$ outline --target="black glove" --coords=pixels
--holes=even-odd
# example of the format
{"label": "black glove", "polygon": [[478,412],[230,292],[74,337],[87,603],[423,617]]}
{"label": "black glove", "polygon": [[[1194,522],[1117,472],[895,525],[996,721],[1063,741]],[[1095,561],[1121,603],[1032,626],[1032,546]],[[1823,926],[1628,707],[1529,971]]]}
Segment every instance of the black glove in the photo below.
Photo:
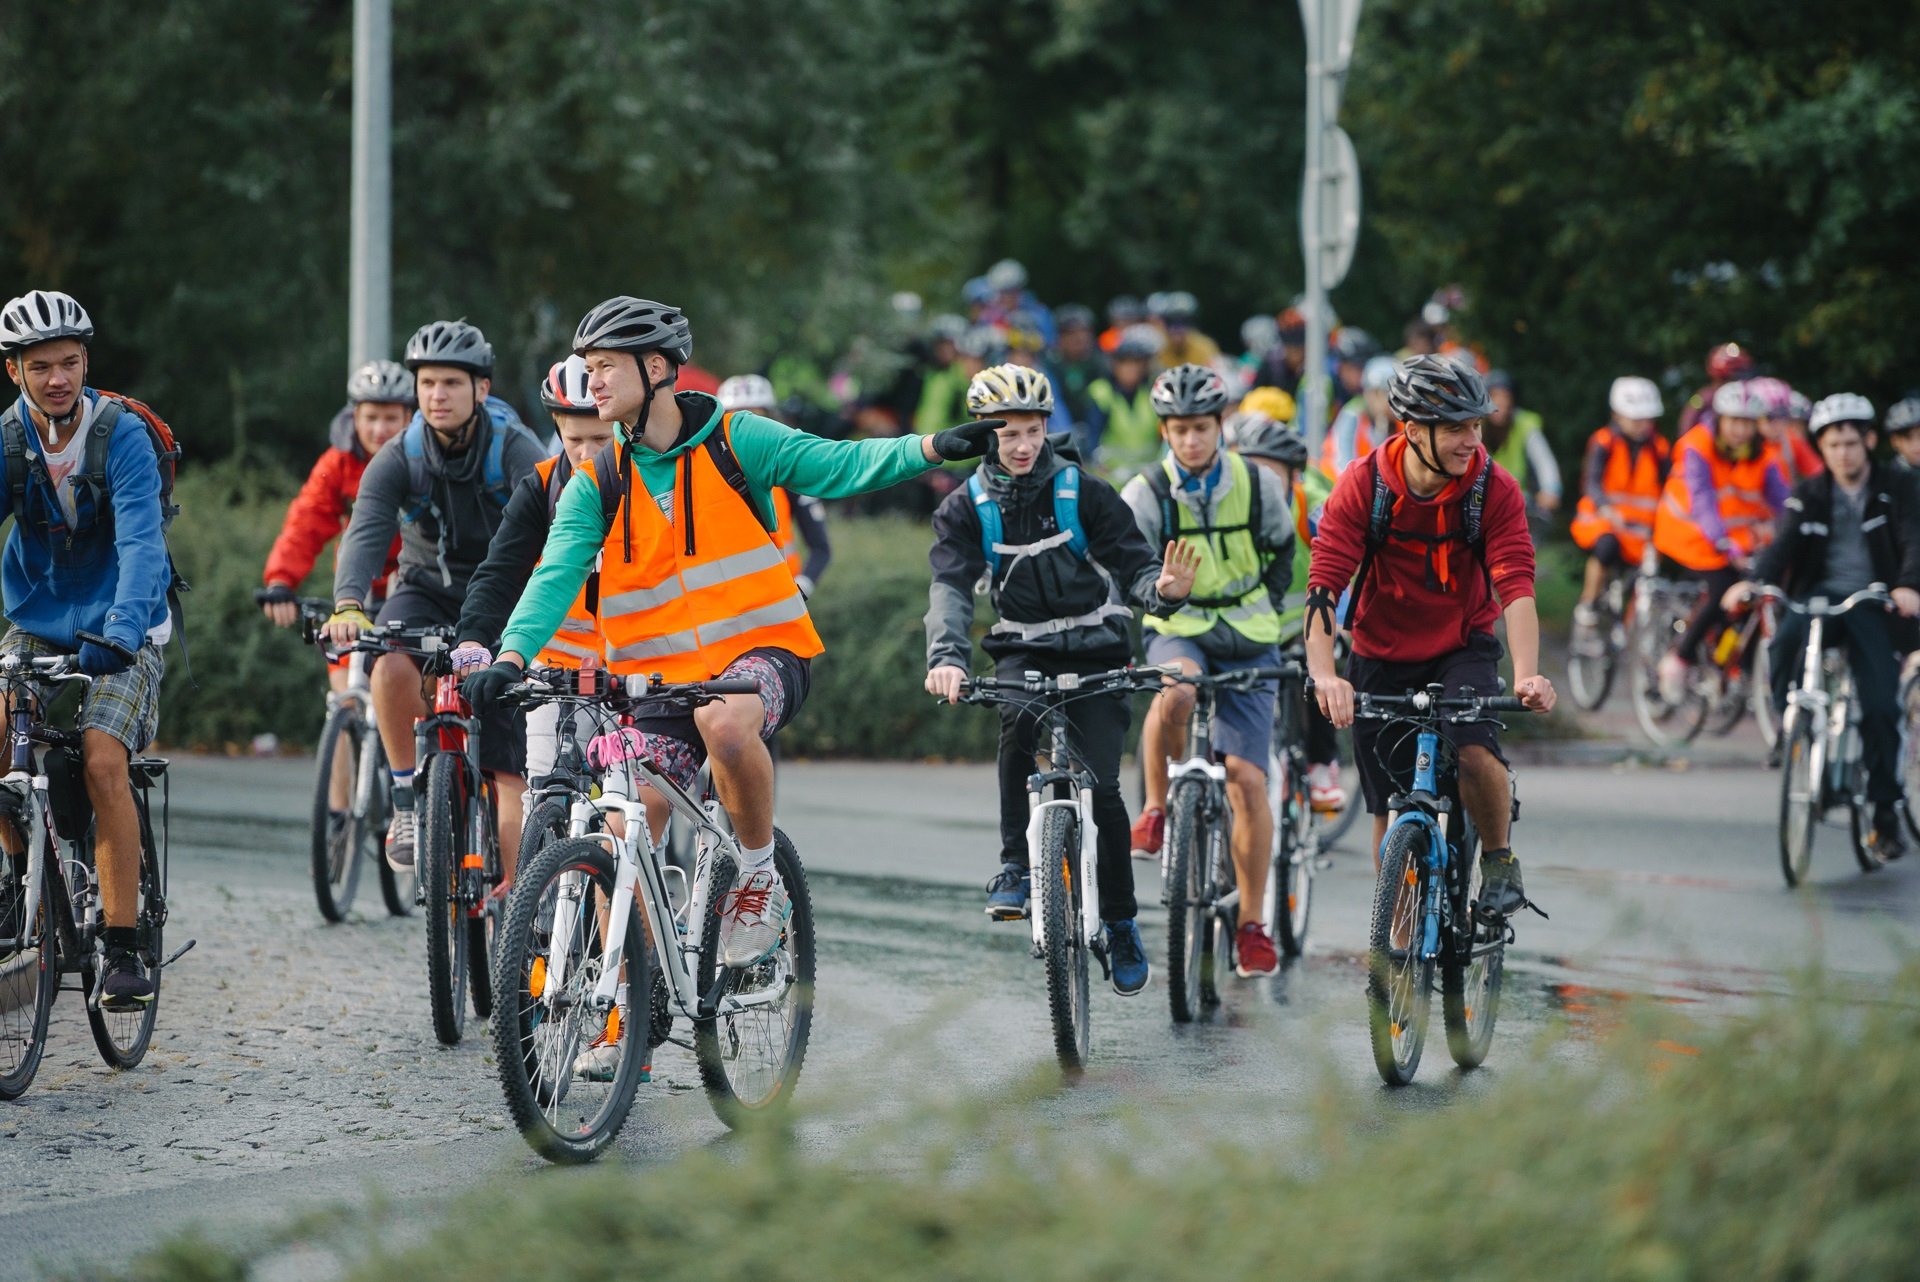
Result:
{"label": "black glove", "polygon": [[525,674],[523,666],[501,659],[465,678],[460,684],[460,691],[464,698],[478,711],[498,701],[507,689],[523,680]]}
{"label": "black glove", "polygon": [[942,459],[950,462],[977,459],[986,454],[996,429],[1005,426],[1005,419],[989,418],[966,423],[934,433],[931,439],[933,451]]}
{"label": "black glove", "polygon": [[274,583],[254,592],[256,603],[262,605],[294,603],[297,599],[294,588],[282,583]]}
{"label": "black glove", "polygon": [[78,664],[80,671],[90,676],[102,677],[119,673],[129,669],[135,654],[111,643],[103,644],[92,641],[83,641],[78,652]]}

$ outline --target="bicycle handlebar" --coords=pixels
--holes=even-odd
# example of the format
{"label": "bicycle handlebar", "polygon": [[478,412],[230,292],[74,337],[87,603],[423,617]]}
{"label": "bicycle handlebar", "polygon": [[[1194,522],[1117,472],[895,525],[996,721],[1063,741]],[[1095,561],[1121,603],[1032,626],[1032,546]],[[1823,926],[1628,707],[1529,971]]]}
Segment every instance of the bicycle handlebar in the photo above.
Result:
{"label": "bicycle handlebar", "polygon": [[601,672],[604,683],[597,693],[579,694],[577,669],[536,669],[528,672],[523,680],[506,688],[502,697],[510,703],[573,700],[583,702],[626,702],[650,700],[685,700],[703,704],[731,695],[758,695],[761,687],[753,680],[740,678],[681,683],[668,683],[635,675],[623,678]]}
{"label": "bicycle handlebar", "polygon": [[965,702],[992,702],[995,695],[1020,695],[1035,696],[1052,694],[1085,695],[1111,689],[1143,689],[1158,688],[1166,678],[1177,675],[1177,670],[1169,665],[1140,665],[1088,674],[1065,673],[1050,677],[1034,672],[1026,672],[1020,680],[1005,680],[995,677],[968,677],[961,682],[961,699]]}
{"label": "bicycle handlebar", "polygon": [[[1355,719],[1377,720],[1416,719],[1422,715],[1452,722],[1463,722],[1483,719],[1490,713],[1531,711],[1523,698],[1499,694],[1450,696],[1439,695],[1427,690],[1416,690],[1400,696],[1359,693],[1355,696]],[[1410,710],[1417,718],[1407,718],[1403,715]]]}
{"label": "bicycle handlebar", "polygon": [[277,600],[272,589],[255,589],[253,594],[256,604],[261,606],[284,603],[297,605],[302,619],[323,622],[334,613],[334,603],[324,598],[297,597],[289,601]]}
{"label": "bicycle handlebar", "polygon": [[1876,603],[1890,609],[1894,604],[1889,589],[1883,583],[1872,583],[1848,596],[1837,605],[1816,606],[1812,600],[1804,603],[1794,601],[1778,588],[1770,586],[1760,588],[1751,593],[1748,599],[1752,602],[1772,601],[1783,605],[1793,613],[1824,618],[1834,617],[1847,613],[1863,604]]}

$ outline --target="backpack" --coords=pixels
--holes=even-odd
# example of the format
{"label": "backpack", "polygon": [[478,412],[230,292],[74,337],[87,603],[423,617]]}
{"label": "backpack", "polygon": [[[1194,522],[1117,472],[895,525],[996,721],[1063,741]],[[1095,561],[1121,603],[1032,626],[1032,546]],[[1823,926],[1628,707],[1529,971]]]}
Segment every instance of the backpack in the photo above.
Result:
{"label": "backpack", "polygon": [[[1377,554],[1394,532],[1390,528],[1395,495],[1380,474],[1376,453],[1367,464],[1372,470],[1371,497],[1364,552],[1350,591],[1343,627],[1351,630],[1362,588],[1372,571]],[[1401,537],[1427,543],[1430,551],[1434,543],[1461,539],[1474,556],[1491,591],[1491,575],[1486,561],[1483,525],[1484,509],[1493,463],[1489,455],[1461,501],[1462,519],[1459,532],[1438,537],[1401,532]]]}
{"label": "backpack", "polygon": [[[510,435],[521,435],[538,445],[538,440],[505,402],[489,397],[486,406],[492,429],[482,468],[483,492],[501,509],[505,509],[511,493],[504,466],[504,451]],[[417,522],[422,516],[431,513],[438,517],[438,508],[432,496],[432,478],[429,473],[426,452],[427,424],[417,412],[405,430],[401,443],[408,470],[409,502],[401,509],[400,518],[405,523]]]}
{"label": "backpack", "polygon": [[[1250,490],[1247,522],[1228,525],[1204,525],[1183,530],[1180,521],[1180,505],[1173,493],[1171,479],[1164,464],[1156,464],[1142,474],[1160,507],[1162,536],[1168,541],[1192,535],[1208,538],[1246,531],[1249,535],[1257,552],[1270,552],[1264,541],[1264,488],[1256,465],[1248,464],[1246,472]],[[1190,596],[1186,604],[1197,609],[1224,609],[1237,603],[1228,599]]]}
{"label": "backpack", "polygon": [[[1068,465],[1054,474],[1051,485],[1055,529],[1067,536],[1066,547],[1083,562],[1088,556],[1088,540],[1079,517],[1080,472],[1078,466]],[[1008,548],[1003,544],[1004,522],[1000,504],[987,491],[977,470],[968,479],[968,492],[979,518],[982,547],[990,578],[998,578]]]}

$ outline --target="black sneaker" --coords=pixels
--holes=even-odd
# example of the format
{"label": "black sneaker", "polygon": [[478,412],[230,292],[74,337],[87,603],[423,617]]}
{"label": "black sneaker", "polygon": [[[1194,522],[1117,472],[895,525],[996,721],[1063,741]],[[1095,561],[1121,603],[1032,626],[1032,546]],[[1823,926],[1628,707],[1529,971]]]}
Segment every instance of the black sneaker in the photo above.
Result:
{"label": "black sneaker", "polygon": [[1483,880],[1477,912],[1482,919],[1491,922],[1503,921],[1529,906],[1530,902],[1525,895],[1520,867],[1510,849],[1483,851],[1481,858]]}
{"label": "black sneaker", "polygon": [[127,948],[109,949],[106,961],[106,970],[101,992],[101,1006],[110,1010],[134,1010],[153,1001],[157,989],[135,951]]}
{"label": "black sneaker", "polygon": [[1873,822],[1873,841],[1876,852],[1883,861],[1891,862],[1900,858],[1906,853],[1903,820],[1897,805],[1893,803],[1884,803],[1876,806]]}

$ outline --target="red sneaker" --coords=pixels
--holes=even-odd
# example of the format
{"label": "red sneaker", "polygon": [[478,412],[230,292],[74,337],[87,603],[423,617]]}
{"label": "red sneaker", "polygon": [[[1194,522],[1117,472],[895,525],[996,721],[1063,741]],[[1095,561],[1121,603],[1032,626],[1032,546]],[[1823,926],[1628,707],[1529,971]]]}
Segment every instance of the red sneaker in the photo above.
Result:
{"label": "red sneaker", "polygon": [[1162,848],[1165,823],[1164,810],[1154,807],[1143,811],[1131,826],[1130,837],[1133,859],[1140,860],[1157,858]]}
{"label": "red sneaker", "polygon": [[1275,974],[1279,968],[1279,959],[1274,945],[1263,925],[1255,923],[1245,923],[1240,926],[1236,939],[1236,974],[1243,978]]}

